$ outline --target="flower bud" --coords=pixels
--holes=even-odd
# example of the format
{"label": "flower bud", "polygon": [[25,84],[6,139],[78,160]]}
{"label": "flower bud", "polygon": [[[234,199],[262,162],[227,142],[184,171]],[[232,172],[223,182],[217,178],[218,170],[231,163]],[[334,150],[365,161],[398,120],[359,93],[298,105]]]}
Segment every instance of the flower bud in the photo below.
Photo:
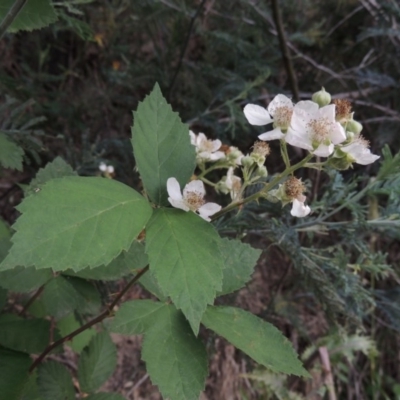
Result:
{"label": "flower bud", "polygon": [[321,107],[328,105],[331,101],[331,95],[327,92],[325,90],[323,86],[320,91],[317,92],[312,95],[312,101],[316,103]]}
{"label": "flower bud", "polygon": [[265,166],[259,166],[256,171],[256,174],[260,177],[267,177],[268,175],[268,174],[267,170]]}
{"label": "flower bud", "polygon": [[245,167],[251,167],[255,162],[253,158],[249,156],[244,156],[241,160],[241,164]]}
{"label": "flower bud", "polygon": [[357,135],[361,132],[363,128],[362,124],[357,121],[353,119],[352,119],[348,121],[346,126],[346,130],[353,133]]}
{"label": "flower bud", "polygon": [[350,156],[346,154],[345,156],[338,158],[340,157],[333,157],[329,159],[327,164],[335,169],[340,170],[346,170],[353,166],[352,165],[354,161],[351,156]]}

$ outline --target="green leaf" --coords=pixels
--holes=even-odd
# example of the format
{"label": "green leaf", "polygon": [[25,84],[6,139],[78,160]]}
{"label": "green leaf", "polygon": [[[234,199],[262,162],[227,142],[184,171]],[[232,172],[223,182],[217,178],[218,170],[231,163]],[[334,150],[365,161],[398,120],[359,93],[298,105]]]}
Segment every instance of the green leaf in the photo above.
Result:
{"label": "green leaf", "polygon": [[220,246],[220,249],[224,259],[223,279],[222,290],[217,294],[221,295],[230,293],[243,287],[250,279],[257,261],[262,251],[257,249],[255,249],[248,245],[237,240],[231,240],[226,238],[222,238]]}
{"label": "green leaf", "polygon": [[30,357],[26,354],[6,349],[0,347],[0,395],[3,400],[19,400],[24,385],[28,380],[28,372],[31,362]]}
{"label": "green leaf", "polygon": [[207,374],[207,354],[203,345],[194,335],[189,325],[181,312],[180,312],[172,305],[164,305],[162,309],[157,312],[157,317],[152,328],[145,332],[142,351],[142,358],[146,363],[146,367],[153,383],[158,385],[163,397],[175,400],[197,400],[204,387]]}
{"label": "green leaf", "polygon": [[75,310],[84,299],[80,295],[68,281],[63,276],[58,276],[50,281],[45,287],[42,294],[42,300],[48,313],[58,319],[59,319]]}
{"label": "green leaf", "polygon": [[127,250],[150,218],[152,210],[148,202],[138,193],[122,183],[109,179],[94,177],[71,177],[50,180],[39,192],[26,198],[18,207],[22,214],[14,225],[16,232],[12,239],[13,245],[7,257],[0,265],[0,270],[11,269],[18,265],[28,267],[33,265],[37,268],[51,268],[56,271],[71,268],[75,271],[88,267],[94,267],[107,264],[123,250]]}
{"label": "green leaf", "polygon": [[43,168],[39,170],[35,177],[30,183],[28,187],[25,191],[26,195],[37,193],[44,185],[44,184],[53,179],[60,178],[67,176],[76,176],[77,174],[68,163],[67,163],[60,157],[56,157],[53,161],[49,163]]}
{"label": "green leaf", "polygon": [[[11,236],[10,229],[6,223],[0,217],[0,262],[5,258],[11,246]],[[0,277],[0,286],[1,284],[1,275]]]}
{"label": "green leaf", "polygon": [[146,97],[144,101],[140,103],[137,110],[134,114],[134,125],[132,129],[132,142],[136,163],[145,189],[151,200],[157,204],[168,205],[166,183],[168,178],[175,177],[183,188],[188,181],[195,169],[195,147],[191,145],[188,126],[182,123],[178,114],[172,111],[171,107],[164,98],[157,83],[150,95]]}
{"label": "green leaf", "polygon": [[203,317],[202,322],[206,327],[214,331],[225,338],[234,345],[256,361],[274,372],[281,372],[300,376],[309,377],[308,372],[304,369],[288,339],[284,337],[280,331],[271,324],[246,311],[232,307],[219,307],[209,306]]}
{"label": "green leaf", "polygon": [[108,281],[109,280],[116,280],[133,273],[137,270],[145,267],[148,263],[148,258],[145,252],[145,248],[143,244],[136,241],[134,241],[128,251],[124,251],[107,265],[103,265],[92,269],[86,268],[76,273],[70,270],[66,271],[67,274],[87,279],[102,280]]}
{"label": "green leaf", "polygon": [[125,400],[125,398],[119,394],[115,393],[110,393],[100,392],[102,393],[97,393],[89,396],[84,399],[86,400]]}
{"label": "green leaf", "polygon": [[0,316],[0,345],[16,351],[19,351],[29,353],[40,353],[48,346],[50,339],[50,322],[42,319],[35,319],[25,320],[13,315],[4,314]]}
{"label": "green leaf", "polygon": [[37,369],[35,369],[30,375],[29,373],[29,378],[23,387],[22,393],[18,400],[43,400],[39,393],[37,381]]}
{"label": "green leaf", "polygon": [[[95,329],[89,328],[74,337],[72,340],[65,343],[72,348],[75,352],[80,353],[89,343],[92,338],[97,333]],[[62,337],[63,337],[71,333],[77,329],[82,325],[76,320],[75,315],[71,313],[62,319],[57,322],[57,327]]]}
{"label": "green leaf", "polygon": [[7,290],[0,288],[0,312],[6,304],[7,302]]}
{"label": "green leaf", "polygon": [[81,314],[86,314],[93,315],[98,313],[102,305],[100,293],[92,283],[85,280],[84,279],[67,277],[68,282],[71,284],[83,300],[78,306],[77,309]]}
{"label": "green leaf", "polygon": [[54,361],[49,361],[39,366],[38,375],[38,389],[43,400],[75,400],[75,392],[70,373],[64,366]]}
{"label": "green leaf", "polygon": [[51,279],[53,275],[50,269],[37,270],[33,267],[26,268],[22,267],[15,267],[14,269],[0,272],[0,286],[7,289],[11,291],[20,292],[29,292],[34,290],[38,288]]}
{"label": "green leaf", "polygon": [[[0,132],[0,164],[5,168],[18,169],[16,170],[22,171],[23,167],[22,165],[24,153],[23,149],[14,142],[9,139],[8,136]],[[0,5],[0,21],[2,20],[1,15],[1,11],[2,5]]]}
{"label": "green leaf", "polygon": [[[17,16],[9,27],[7,32],[14,33],[21,30],[25,30],[30,31],[34,29],[39,29],[49,25],[57,20],[57,17],[54,11],[54,8],[49,0],[28,0]],[[13,0],[2,0],[0,6],[0,21],[2,21],[15,1]]]}
{"label": "green leaf", "polygon": [[112,324],[110,328],[112,332],[128,335],[142,334],[149,330],[153,325],[157,324],[160,312],[164,312],[165,304],[160,302],[155,302],[151,300],[134,300],[123,303],[116,313]]}
{"label": "green leaf", "polygon": [[152,271],[148,270],[139,280],[139,284],[145,288],[148,292],[152,294],[156,297],[161,301],[165,302],[168,298],[168,296],[164,296],[162,292]]}
{"label": "green leaf", "polygon": [[149,257],[150,267],[164,295],[169,296],[177,308],[182,310],[196,335],[198,333],[200,320],[208,304],[212,304],[218,290],[221,290],[223,262],[219,248],[220,238],[212,225],[193,213],[174,209],[157,209],[154,213],[146,229],[146,251]]}
{"label": "green leaf", "polygon": [[78,377],[81,388],[84,392],[92,392],[98,389],[112,374],[116,365],[117,357],[116,348],[109,335],[107,332],[102,332],[93,337],[88,347],[84,349],[81,355],[78,366]]}

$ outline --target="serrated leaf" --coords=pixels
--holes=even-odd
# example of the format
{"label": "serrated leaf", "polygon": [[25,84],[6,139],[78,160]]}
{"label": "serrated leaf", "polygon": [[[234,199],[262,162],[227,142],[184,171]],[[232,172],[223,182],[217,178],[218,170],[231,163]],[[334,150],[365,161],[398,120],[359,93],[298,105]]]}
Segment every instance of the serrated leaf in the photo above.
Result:
{"label": "serrated leaf", "polygon": [[25,320],[13,315],[4,314],[0,316],[0,345],[16,351],[28,353],[40,353],[48,346],[50,339],[50,322],[42,319],[35,319]]}
{"label": "serrated leaf", "polygon": [[26,268],[22,267],[15,267],[14,269],[0,272],[0,286],[7,289],[11,291],[20,292],[29,292],[38,288],[51,279],[53,275],[51,270],[47,269],[37,270],[33,267]]}
{"label": "serrated leaf", "polygon": [[127,250],[150,218],[152,210],[148,202],[137,192],[125,185],[111,179],[71,176],[50,181],[37,193],[26,198],[17,209],[23,213],[14,225],[16,232],[12,239],[13,245],[7,257],[0,265],[0,270],[11,269],[18,265],[28,267],[33,265],[37,268],[51,268],[57,271],[71,268],[75,271],[88,267],[94,267],[107,264],[123,250]]}
{"label": "serrated leaf", "polygon": [[21,396],[17,399],[20,400],[43,400],[43,399],[40,395],[38,390],[37,377],[37,369],[35,369],[30,375],[29,373],[29,378],[23,387]]}
{"label": "serrated leaf", "polygon": [[[75,352],[80,353],[89,343],[92,338],[97,333],[95,329],[89,328],[77,335],[70,341],[69,340],[66,344],[72,348]],[[62,337],[67,335],[79,328],[80,328],[81,324],[75,318],[74,314],[70,314],[57,322],[57,327]]]}
{"label": "serrated leaf", "polygon": [[150,270],[149,270],[140,278],[139,283],[142,286],[149,292],[159,299],[159,300],[164,302],[167,301],[168,297],[163,294],[152,271]]}
{"label": "serrated leaf", "polygon": [[195,170],[195,147],[191,145],[188,126],[182,123],[178,114],[172,111],[171,107],[164,98],[157,83],[152,92],[139,105],[137,110],[134,114],[134,125],[132,129],[132,142],[135,159],[145,189],[151,200],[160,205],[168,205],[166,183],[168,178],[175,177],[183,188]]}
{"label": "serrated leaf", "polygon": [[0,395],[3,400],[19,400],[24,385],[28,380],[28,372],[31,362],[30,357],[26,354],[6,349],[0,347]]}
{"label": "serrated leaf", "polygon": [[48,313],[58,319],[75,310],[84,299],[65,278],[61,276],[58,276],[51,280],[45,287],[42,294],[42,300]]}
{"label": "serrated leaf", "polygon": [[[23,167],[22,165],[24,152],[22,148],[8,138],[8,136],[0,132],[0,164],[5,168],[18,169],[16,170],[22,171]],[[0,21],[2,20],[1,15],[1,9],[2,5],[0,5]]]}
{"label": "serrated leaf", "polygon": [[[49,0],[28,0],[7,30],[8,32],[13,33],[21,30],[25,30],[29,31],[42,28],[58,20],[53,7]],[[0,21],[2,21],[15,1],[13,0],[2,0],[0,6]]]}
{"label": "serrated leaf", "polygon": [[107,332],[101,332],[92,338],[89,344],[89,346],[84,349],[81,355],[78,366],[78,377],[81,388],[84,392],[92,392],[98,389],[112,374],[116,365],[117,357],[116,348],[109,335]]}
{"label": "serrated leaf", "polygon": [[243,287],[250,278],[262,250],[255,249],[248,245],[237,240],[232,240],[225,238],[223,238],[220,243],[220,248],[224,261],[223,277],[222,290],[217,294],[220,295],[230,293]]}
{"label": "serrated leaf", "polygon": [[125,398],[119,394],[115,393],[107,393],[103,392],[101,393],[97,393],[89,396],[84,399],[86,400],[125,400]]}
{"label": "serrated leaf", "polygon": [[112,324],[110,328],[112,332],[128,335],[143,334],[154,325],[157,324],[159,313],[164,311],[165,304],[160,302],[156,302],[149,300],[136,300],[123,303],[116,313]]}
{"label": "serrated leaf", "polygon": [[116,280],[133,273],[139,269],[144,268],[148,263],[148,258],[145,252],[145,248],[143,244],[136,241],[134,241],[128,251],[124,251],[107,265],[103,265],[99,267],[91,269],[92,268],[86,268],[78,272],[66,271],[67,274],[87,279],[102,280],[108,281],[109,280]]}
{"label": "serrated leaf", "polygon": [[212,330],[222,336],[257,362],[268,368],[274,372],[280,372],[300,376],[309,377],[308,372],[304,369],[288,339],[274,326],[250,313],[238,308],[230,307],[221,307],[209,306],[203,317],[202,322],[207,328]]}
{"label": "serrated leaf", "polygon": [[75,390],[72,381],[72,377],[66,367],[54,361],[49,361],[40,365],[38,372],[38,390],[43,400],[75,400]]}
{"label": "serrated leaf", "polygon": [[212,304],[218,290],[221,290],[223,262],[219,247],[220,238],[212,225],[193,213],[174,209],[156,209],[146,229],[146,251],[149,257],[150,268],[154,275],[164,295],[169,296],[177,308],[181,309],[191,326],[195,334],[197,335],[201,318],[208,304]]}
{"label": "serrated leaf", "polygon": [[39,169],[39,170],[34,179],[30,182],[28,187],[25,191],[26,195],[37,193],[42,188],[44,184],[52,179],[61,178],[67,176],[76,176],[77,174],[68,163],[67,163],[60,157],[56,157],[53,161],[49,163],[43,168]]}
{"label": "serrated leaf", "polygon": [[102,305],[100,293],[92,283],[87,281],[83,279],[73,277],[65,277],[68,281],[74,288],[79,294],[83,300],[77,307],[77,311],[82,314],[89,314],[91,315],[96,314],[99,312]]}
{"label": "serrated leaf", "polygon": [[146,367],[153,383],[158,386],[164,398],[169,398],[175,400],[197,400],[204,387],[207,374],[207,354],[203,345],[193,334],[192,330],[181,312],[180,312],[172,305],[165,305],[157,314],[157,319],[154,321],[154,325],[145,333],[144,338],[142,352],[142,358],[146,363]]}

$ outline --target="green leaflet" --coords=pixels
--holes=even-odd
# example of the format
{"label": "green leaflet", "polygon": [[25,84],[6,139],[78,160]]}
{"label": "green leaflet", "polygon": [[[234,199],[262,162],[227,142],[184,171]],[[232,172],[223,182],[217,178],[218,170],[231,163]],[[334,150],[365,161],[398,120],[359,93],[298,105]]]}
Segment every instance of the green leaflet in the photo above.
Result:
{"label": "green leaflet", "polygon": [[149,257],[150,269],[154,275],[163,294],[170,297],[177,308],[181,309],[196,335],[198,333],[200,320],[208,304],[212,304],[216,296],[217,291],[221,289],[223,262],[221,253],[219,248],[220,238],[212,225],[193,213],[174,209],[156,209],[146,229],[146,251]]}
{"label": "green leaflet", "polygon": [[127,250],[150,218],[152,210],[148,202],[137,192],[125,185],[113,180],[101,178],[71,176],[51,180],[37,193],[26,198],[17,209],[23,213],[13,226],[16,231],[12,239],[13,245],[7,257],[0,265],[0,271],[20,266],[42,268],[51,268],[56,271],[71,268],[75,271],[88,267],[94,267],[107,264],[123,250]]}
{"label": "green leaflet", "polygon": [[152,92],[139,105],[137,110],[134,114],[134,125],[132,129],[132,144],[136,163],[146,191],[152,201],[160,205],[168,205],[166,183],[168,178],[175,177],[183,188],[188,181],[195,169],[195,147],[191,145],[188,126],[182,123],[178,114],[172,111],[171,107],[164,98],[157,83]]}
{"label": "green leaflet", "polygon": [[217,295],[221,295],[230,293],[243,287],[250,278],[262,250],[255,249],[248,245],[237,240],[234,240],[223,238],[220,244],[220,249],[224,259],[223,280],[222,289]]}
{"label": "green leaflet", "polygon": [[117,360],[117,354],[116,347],[107,332],[101,332],[92,338],[88,346],[82,351],[78,366],[78,377],[81,389],[85,392],[92,392],[100,388],[100,387],[112,374],[115,368]]}
{"label": "green leaflet", "polygon": [[[28,0],[17,16],[9,27],[7,31],[13,33],[22,30],[26,30],[30,31],[34,29],[40,29],[58,20],[53,7],[49,0]],[[0,7],[0,21],[2,21],[15,1],[13,0],[1,0]]]}
{"label": "green leaflet", "polygon": [[45,283],[51,279],[53,275],[50,269],[37,270],[33,267],[26,268],[22,267],[15,267],[13,270],[0,271],[0,286],[7,289],[11,291],[20,292],[29,292],[38,288]]}
{"label": "green leaflet", "polygon": [[273,371],[300,376],[309,377],[308,372],[304,369],[288,339],[276,328],[271,324],[246,311],[232,307],[219,307],[209,306],[203,317],[202,322],[206,327],[214,331],[229,341],[259,363]]}
{"label": "green leaflet", "polygon": [[54,361],[49,361],[40,365],[38,371],[38,390],[42,399],[45,400],[75,400],[75,390],[72,381],[72,377],[68,370],[62,365]]}
{"label": "green leaflet", "polygon": [[[5,168],[9,168],[16,169],[22,172],[22,165],[24,153],[23,149],[14,142],[8,138],[8,136],[0,132],[0,164]],[[2,5],[0,5],[0,21],[2,20],[1,15],[1,11]]]}

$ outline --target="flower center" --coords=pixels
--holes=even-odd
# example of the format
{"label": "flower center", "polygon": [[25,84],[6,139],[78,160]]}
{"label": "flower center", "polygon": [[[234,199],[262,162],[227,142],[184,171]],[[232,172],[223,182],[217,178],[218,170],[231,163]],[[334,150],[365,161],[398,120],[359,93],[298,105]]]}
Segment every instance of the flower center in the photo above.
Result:
{"label": "flower center", "polygon": [[214,152],[213,143],[212,141],[208,140],[207,140],[203,142],[201,147],[201,151],[209,152],[210,153]]}
{"label": "flower center", "polygon": [[294,110],[290,108],[285,106],[283,106],[276,108],[276,109],[273,116],[274,118],[274,125],[275,127],[279,127],[282,129],[288,129],[292,117],[293,111]]}
{"label": "flower center", "polygon": [[193,211],[194,211],[198,210],[201,206],[205,204],[205,200],[203,198],[202,194],[196,191],[190,191],[186,193],[185,199],[184,199],[188,207]]}
{"label": "flower center", "polygon": [[326,118],[321,118],[319,119],[314,119],[307,123],[307,127],[311,130],[312,134],[313,141],[320,143],[324,142],[327,139],[329,139],[329,134],[332,127],[331,125],[332,125],[330,121]]}
{"label": "flower center", "polygon": [[343,120],[350,119],[351,115],[351,102],[346,99],[334,99],[333,102],[335,105],[335,111],[336,119],[339,121]]}
{"label": "flower center", "polygon": [[285,182],[285,194],[291,199],[297,199],[303,195],[301,194],[305,191],[305,187],[303,183],[298,179],[292,176],[288,178]]}
{"label": "flower center", "polygon": [[270,153],[270,147],[268,143],[263,141],[256,141],[254,145],[252,154],[256,154],[264,157],[268,156]]}

